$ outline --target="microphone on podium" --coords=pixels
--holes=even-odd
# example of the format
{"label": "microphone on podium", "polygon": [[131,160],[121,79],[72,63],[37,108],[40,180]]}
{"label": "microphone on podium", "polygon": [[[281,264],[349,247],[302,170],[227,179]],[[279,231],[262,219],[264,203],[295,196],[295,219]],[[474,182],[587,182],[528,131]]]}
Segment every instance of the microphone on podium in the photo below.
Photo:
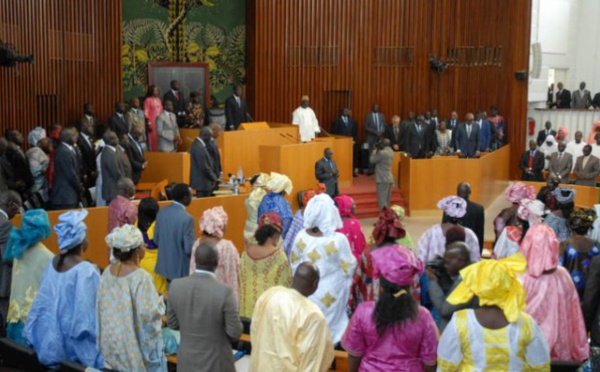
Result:
{"label": "microphone on podium", "polygon": [[[282,136],[284,138],[289,139],[287,136],[287,134],[281,133],[279,133],[281,137]],[[294,142],[296,142],[295,139]]]}

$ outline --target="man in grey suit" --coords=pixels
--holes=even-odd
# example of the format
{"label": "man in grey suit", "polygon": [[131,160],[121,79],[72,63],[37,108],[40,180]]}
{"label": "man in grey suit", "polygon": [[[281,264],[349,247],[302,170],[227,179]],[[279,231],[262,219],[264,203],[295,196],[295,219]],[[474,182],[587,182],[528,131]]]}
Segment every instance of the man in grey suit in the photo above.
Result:
{"label": "man in grey suit", "polygon": [[324,157],[315,163],[315,176],[319,182],[324,184],[326,187],[326,191],[329,196],[333,198],[339,194],[338,187],[339,170],[338,170],[337,166],[333,160],[333,152],[330,148],[326,148],[324,152]]}
{"label": "man in grey suit", "polygon": [[104,133],[103,138],[105,145],[101,153],[101,164],[102,186],[102,197],[106,202],[108,206],[117,193],[116,186],[119,179],[125,176],[125,172],[123,168],[122,163],[118,158],[117,147],[119,143],[116,133],[109,130]]}
{"label": "man in grey suit", "polygon": [[592,102],[591,95],[590,91],[585,89],[586,85],[586,82],[581,82],[578,90],[574,91],[572,95],[572,99],[571,104],[572,108],[577,109],[587,109],[591,106]]}
{"label": "man in grey suit", "polygon": [[158,152],[176,152],[178,143],[180,142],[180,134],[178,129],[177,118],[173,111],[173,102],[168,100],[164,104],[164,111],[156,118],[156,129],[158,137]]}
{"label": "man in grey suit", "polygon": [[470,158],[480,156],[479,147],[481,136],[480,127],[474,124],[474,116],[471,112],[466,115],[466,122],[458,126],[455,139],[457,152],[460,157],[465,157]]}
{"label": "man in grey suit", "polygon": [[237,340],[242,333],[242,324],[239,317],[237,301],[231,288],[219,282],[216,278],[214,272],[218,265],[219,256],[216,246],[210,243],[201,243],[195,253],[196,270],[193,274],[181,279],[174,280],[170,286],[167,310],[167,323],[169,328],[181,331],[181,341],[179,346],[177,371],[182,372],[192,371],[196,372],[207,371],[233,372],[236,370],[233,360],[231,342]]}
{"label": "man in grey suit", "polygon": [[385,139],[380,143],[378,144],[370,156],[370,164],[375,165],[375,173],[378,205],[381,210],[385,206],[390,206],[391,193],[393,184],[393,177],[391,168],[393,163],[394,153],[390,146],[390,142],[389,139]]}
{"label": "man in grey suit", "polygon": [[209,154],[207,146],[212,138],[212,130],[208,127],[205,126],[200,129],[200,135],[191,145],[190,187],[196,191],[196,196],[200,198],[211,196],[218,180],[218,176],[215,172],[215,167],[211,155]]}
{"label": "man in grey suit", "polygon": [[64,128],[60,134],[61,143],[56,149],[54,161],[55,177],[51,197],[51,202],[52,208],[56,210],[77,208],[83,196],[84,188],[81,180],[80,165],[76,151],[74,146],[77,141],[78,134],[76,128]]}
{"label": "man in grey suit", "polygon": [[600,173],[600,160],[591,154],[592,149],[591,145],[586,145],[583,150],[583,155],[577,158],[575,167],[573,171],[575,175],[576,179],[575,184],[579,185],[596,187],[596,178]]}
{"label": "man in grey suit", "polygon": [[191,203],[192,197],[189,187],[185,184],[176,184],[172,190],[173,200],[172,204],[161,209],[157,215],[156,219],[154,241],[161,247],[159,251],[155,268],[155,272],[165,277],[168,282],[178,278],[189,276],[190,258],[192,249],[195,239],[195,233],[194,218],[184,209]]}
{"label": "man in grey suit", "polygon": [[561,141],[558,145],[558,152],[552,153],[550,157],[549,163],[548,174],[548,180],[554,176],[559,180],[559,183],[569,183],[569,174],[573,167],[573,159],[572,155],[566,152],[566,144]]}
{"label": "man in grey suit", "polygon": [[[14,191],[11,190],[0,193],[0,255],[4,255],[10,232],[13,226],[10,221],[19,211],[22,205],[21,197]],[[11,286],[12,272],[12,262],[8,261],[0,261],[0,337],[5,337],[6,333],[5,325],[6,325]]]}

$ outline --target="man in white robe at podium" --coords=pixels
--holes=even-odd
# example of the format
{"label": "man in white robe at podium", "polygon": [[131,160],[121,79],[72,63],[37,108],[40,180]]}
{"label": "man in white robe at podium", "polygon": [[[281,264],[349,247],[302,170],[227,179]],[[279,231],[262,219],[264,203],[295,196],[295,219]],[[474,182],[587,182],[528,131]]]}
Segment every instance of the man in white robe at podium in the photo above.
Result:
{"label": "man in white robe at podium", "polygon": [[314,112],[309,106],[309,97],[306,95],[304,95],[301,100],[301,105],[293,113],[292,124],[299,126],[300,141],[304,143],[313,141],[312,140],[316,137],[315,133],[320,133],[320,129],[318,121]]}

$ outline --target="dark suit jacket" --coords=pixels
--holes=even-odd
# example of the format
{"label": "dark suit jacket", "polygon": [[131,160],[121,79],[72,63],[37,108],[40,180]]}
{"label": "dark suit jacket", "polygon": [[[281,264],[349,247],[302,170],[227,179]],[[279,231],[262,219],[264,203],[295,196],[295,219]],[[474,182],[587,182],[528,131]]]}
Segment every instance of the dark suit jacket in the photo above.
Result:
{"label": "dark suit jacket", "polygon": [[354,141],[357,141],[357,123],[353,118],[349,117],[347,119],[348,124],[344,123],[342,116],[338,116],[333,122],[331,128],[331,133],[333,134],[350,137],[353,137]]}
{"label": "dark suit jacket", "polygon": [[185,209],[181,204],[173,203],[161,209],[158,214],[156,220],[154,239],[157,245],[161,245],[158,255],[155,272],[171,280],[187,276],[189,276],[190,258],[195,238],[195,232],[194,219]]}
{"label": "dark suit jacket", "polygon": [[211,138],[211,141],[206,145],[207,150],[211,157],[213,161],[213,169],[215,173],[218,177],[222,169],[221,159],[217,144],[215,140]]}
{"label": "dark suit jacket", "polygon": [[425,144],[426,152],[434,153],[436,151],[437,147],[437,137],[435,133],[436,129],[436,125],[435,122],[430,121],[426,128],[425,135]]}
{"label": "dark suit jacket", "polygon": [[467,136],[467,123],[460,124],[456,130],[455,142],[457,150],[460,150],[460,152],[468,157],[473,157],[479,148],[480,139],[481,135],[479,126],[473,121],[470,136]]}
{"label": "dark suit jacket", "polygon": [[226,130],[237,130],[242,122],[246,122],[248,119],[248,113],[247,104],[243,97],[240,97],[240,102],[239,106],[233,94],[232,96],[226,99],[225,104]]}
{"label": "dark suit jacket", "polygon": [[593,107],[596,108],[600,108],[600,92],[594,95],[592,102]]}
{"label": "dark suit jacket", "polygon": [[120,164],[123,171],[123,176],[132,179],[133,175],[132,174],[132,166],[130,161],[127,155],[126,151],[121,145],[117,146],[117,153]]}
{"label": "dark suit jacket", "polygon": [[5,155],[11,165],[14,175],[16,181],[23,181],[26,186],[26,190],[29,190],[33,184],[33,177],[30,171],[29,164],[24,153],[24,152],[17,150],[12,144],[8,146]]}
{"label": "dark suit jacket", "polygon": [[529,149],[523,153],[520,162],[520,168],[522,171],[522,180],[529,181],[536,181],[543,182],[543,177],[542,172],[544,168],[545,164],[545,160],[544,155],[541,151],[536,150],[533,161],[532,167],[532,175],[527,174],[526,169],[528,168],[530,153]]}
{"label": "dark suit jacket", "polygon": [[[546,131],[545,129],[538,131],[538,135],[536,141],[538,145],[539,146],[540,146],[544,143],[547,136]],[[556,131],[551,129],[548,133],[556,138]]]}
{"label": "dark suit jacket", "polygon": [[400,126],[400,147],[401,151],[406,151],[407,141],[408,131],[412,125],[413,127],[415,122],[407,119],[403,121],[402,122]]}
{"label": "dark suit jacket", "polygon": [[386,128],[386,135],[385,135],[390,141],[392,149],[394,149],[393,145],[397,145],[399,148],[398,152],[399,151],[403,149],[402,140],[403,140],[401,124],[398,128],[398,132],[397,134],[395,133],[393,125]]}
{"label": "dark suit jacket", "polygon": [[95,187],[97,169],[95,148],[94,150],[93,145],[93,140],[94,139],[90,138],[91,147],[83,137],[80,133],[77,143],[77,147],[81,155],[81,159],[80,163],[82,168],[82,176],[86,176],[87,179],[84,185],[85,188]]}
{"label": "dark suit jacket", "polygon": [[124,135],[129,133],[130,129],[130,125],[128,117],[124,112],[121,119],[116,112],[109,118],[109,128],[116,133],[119,139]]}
{"label": "dark suit jacket", "polygon": [[14,171],[12,165],[8,159],[4,156],[0,156],[0,162],[2,166],[2,171],[4,180],[8,189],[15,191],[20,194],[24,193],[25,189],[24,186],[19,185],[15,176]]}
{"label": "dark suit jacket", "polygon": [[138,142],[134,140],[132,136],[128,134],[129,138],[129,145],[125,147],[126,153],[132,168],[132,179],[135,185],[139,182],[145,161],[143,150]]}
{"label": "dark suit jacket", "polygon": [[315,178],[321,183],[325,184],[327,194],[333,198],[338,195],[338,182],[339,174],[333,174],[333,170],[338,168],[332,159],[333,167],[331,167],[324,157],[319,160],[315,164]]}
{"label": "dark suit jacket", "polygon": [[482,152],[491,147],[492,132],[491,127],[491,123],[487,120],[483,120],[481,124],[480,135],[479,151],[481,151]]}
{"label": "dark suit jacket", "polygon": [[116,185],[118,180],[125,175],[125,173],[121,163],[119,160],[119,156],[116,149],[105,146],[101,153],[102,194],[102,198],[105,200],[107,205],[109,204],[116,195]]}
{"label": "dark suit jacket", "polygon": [[564,89],[561,91],[556,93],[557,108],[571,108],[571,93],[568,89]]}
{"label": "dark suit jacket", "polygon": [[[471,229],[476,235],[478,239],[480,247],[480,254],[483,249],[484,239],[485,214],[483,206],[470,200],[466,200],[467,202],[466,214],[462,218],[458,219],[458,223],[462,226]],[[449,221],[449,217],[444,213],[442,222],[444,223]]]}
{"label": "dark suit jacket", "polygon": [[420,132],[417,130],[416,123],[408,124],[406,132],[405,143],[404,147],[407,153],[416,159],[425,157],[427,134],[427,128],[421,126],[421,130]]}
{"label": "dark suit jacket", "polygon": [[215,167],[213,163],[213,160],[207,149],[207,146],[198,139],[196,139],[192,144],[190,151],[191,153],[190,182],[190,187],[197,191],[212,191],[218,176],[215,172]]}
{"label": "dark suit jacket", "polygon": [[169,100],[173,102],[174,107],[174,111],[173,111],[176,115],[178,119],[178,124],[179,122],[179,117],[180,117],[179,113],[181,112],[184,117],[185,115],[185,110],[186,112],[184,96],[181,90],[179,90],[179,99],[177,99],[175,95],[171,89],[165,93],[163,97],[163,102]]}
{"label": "dark suit jacket", "polygon": [[83,188],[79,171],[79,163],[75,149],[71,150],[66,144],[60,144],[56,150],[54,160],[54,184],[52,189],[51,202],[52,206],[68,206],[72,208],[77,208]]}
{"label": "dark suit jacket", "polygon": [[[374,133],[378,131],[378,126],[379,124],[379,130],[384,131],[386,127],[385,116],[380,112],[376,113],[377,121],[375,120],[373,111],[365,115],[364,124],[364,128],[366,135],[366,142],[370,144],[371,146],[379,140],[379,137]],[[369,149],[372,150],[372,148]]]}

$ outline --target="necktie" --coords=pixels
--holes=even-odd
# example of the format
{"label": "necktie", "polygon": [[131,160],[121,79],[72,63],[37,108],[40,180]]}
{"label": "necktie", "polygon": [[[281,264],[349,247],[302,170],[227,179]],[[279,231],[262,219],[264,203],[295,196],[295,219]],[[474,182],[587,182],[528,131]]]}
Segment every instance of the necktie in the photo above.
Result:
{"label": "necktie", "polygon": [[471,129],[471,125],[467,125],[466,127],[467,131],[467,137],[470,137]]}
{"label": "necktie", "polygon": [[179,101],[179,93],[177,90],[175,93],[176,100]]}
{"label": "necktie", "polygon": [[376,113],[373,113],[374,118],[375,120],[377,131],[381,130],[380,129],[379,125],[378,116]]}
{"label": "necktie", "polygon": [[348,125],[348,123],[347,118],[348,117],[344,116],[342,117],[344,122],[347,127]]}
{"label": "necktie", "polygon": [[335,167],[332,161],[330,160],[328,160],[329,164],[331,169],[334,170],[335,168]]}
{"label": "necktie", "polygon": [[394,127],[394,134],[396,139],[398,139],[398,127]]}
{"label": "necktie", "polygon": [[418,124],[416,124],[417,130],[420,136],[421,132],[421,126]]}
{"label": "necktie", "polygon": [[238,107],[242,108],[241,107],[241,102],[239,97],[237,96],[235,96],[236,101],[238,105]]}
{"label": "necktie", "polygon": [[530,154],[528,166],[530,168],[532,168],[534,157],[534,152],[532,151],[531,150]]}

